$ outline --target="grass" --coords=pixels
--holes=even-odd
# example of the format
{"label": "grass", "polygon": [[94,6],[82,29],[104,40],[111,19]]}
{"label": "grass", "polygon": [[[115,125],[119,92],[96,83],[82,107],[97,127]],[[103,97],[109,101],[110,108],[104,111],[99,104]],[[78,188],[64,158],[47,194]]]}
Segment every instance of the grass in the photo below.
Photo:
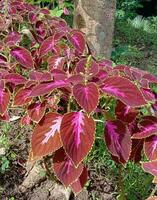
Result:
{"label": "grass", "polygon": [[113,51],[112,56],[113,61],[118,64],[124,64],[134,66],[148,71],[152,73],[157,74],[157,39],[156,41],[157,36],[157,32],[152,32],[152,33],[144,31],[143,29],[134,27],[126,21],[117,21],[115,27],[115,33],[113,45],[114,47]]}

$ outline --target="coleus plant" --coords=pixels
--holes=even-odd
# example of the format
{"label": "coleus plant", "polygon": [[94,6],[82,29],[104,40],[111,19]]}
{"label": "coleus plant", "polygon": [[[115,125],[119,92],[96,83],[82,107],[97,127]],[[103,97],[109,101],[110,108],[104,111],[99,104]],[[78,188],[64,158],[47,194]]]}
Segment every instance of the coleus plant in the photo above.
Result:
{"label": "coleus plant", "polygon": [[[140,162],[143,149],[148,161],[141,164],[144,170],[154,175],[156,181],[157,173],[157,119],[156,115],[157,107],[157,95],[152,88],[152,84],[157,86],[157,77],[146,72],[132,67],[120,65],[113,67],[112,61],[108,60],[97,60],[89,48],[83,33],[68,26],[65,21],[59,18],[52,17],[47,9],[42,9],[26,3],[22,0],[12,0],[8,1],[0,1],[0,8],[6,12],[0,14],[0,117],[1,120],[9,120],[9,109],[12,107],[23,108],[24,114],[21,119],[20,123],[24,125],[32,125],[33,131],[31,140],[30,161],[41,159],[47,155],[51,155],[53,159],[53,165],[52,169],[56,176],[64,186],[71,188],[75,194],[80,192],[86,183],[88,178],[87,168],[83,161],[91,150],[95,140],[96,123],[104,122],[104,134],[103,138],[112,157],[116,163],[124,165],[130,160],[136,162]],[[114,112],[111,116],[110,105],[113,102],[115,106]],[[100,116],[103,121],[96,117]]]}

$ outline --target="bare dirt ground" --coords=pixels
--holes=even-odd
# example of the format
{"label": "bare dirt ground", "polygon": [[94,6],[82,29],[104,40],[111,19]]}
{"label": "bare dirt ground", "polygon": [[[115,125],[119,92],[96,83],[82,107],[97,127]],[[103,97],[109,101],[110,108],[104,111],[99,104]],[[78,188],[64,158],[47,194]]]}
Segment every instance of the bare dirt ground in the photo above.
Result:
{"label": "bare dirt ground", "polygon": [[[76,197],[72,194],[70,190],[67,190],[62,186],[60,184],[53,181],[46,175],[41,175],[38,170],[34,169],[35,173],[34,175],[30,175],[31,178],[28,179],[28,167],[26,166],[28,155],[29,146],[30,146],[31,129],[27,127],[19,128],[19,121],[11,122],[11,128],[8,134],[11,145],[12,150],[18,155],[16,160],[11,163],[9,169],[3,174],[0,173],[0,200],[7,200],[12,197],[16,200],[62,200],[66,199],[73,200],[111,200],[115,199],[113,194],[114,192],[114,184],[109,180],[105,177],[106,171],[105,173],[105,168],[98,171],[95,167],[93,167],[92,163],[88,166],[89,170],[89,183],[87,187]],[[39,163],[38,168],[42,170],[42,166]],[[26,188],[23,187],[26,181]]]}

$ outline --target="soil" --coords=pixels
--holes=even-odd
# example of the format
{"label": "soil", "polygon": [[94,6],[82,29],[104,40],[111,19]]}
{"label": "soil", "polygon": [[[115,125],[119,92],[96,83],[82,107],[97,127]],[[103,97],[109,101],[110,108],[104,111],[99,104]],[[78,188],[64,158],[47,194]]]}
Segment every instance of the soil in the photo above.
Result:
{"label": "soil", "polygon": [[[11,142],[11,150],[18,155],[17,159],[10,164],[10,168],[3,174],[0,173],[0,200],[11,200],[8,198],[14,197],[14,200],[62,200],[66,200],[65,195],[56,190],[61,190],[65,191],[65,189],[59,184],[50,180],[50,178],[46,176],[41,179],[31,188],[27,189],[25,193],[22,193],[19,188],[25,179],[27,172],[26,166],[26,162],[28,155],[29,146],[30,146],[31,129],[27,127],[19,128],[19,121],[11,122],[11,129],[8,134]],[[100,170],[96,169],[92,163],[88,166],[89,172],[89,179],[90,181],[88,185],[85,190],[84,190],[76,197],[71,193],[69,200],[111,200],[115,199],[113,194],[115,190],[114,188],[114,184],[109,180],[105,177],[106,173],[105,168]]]}

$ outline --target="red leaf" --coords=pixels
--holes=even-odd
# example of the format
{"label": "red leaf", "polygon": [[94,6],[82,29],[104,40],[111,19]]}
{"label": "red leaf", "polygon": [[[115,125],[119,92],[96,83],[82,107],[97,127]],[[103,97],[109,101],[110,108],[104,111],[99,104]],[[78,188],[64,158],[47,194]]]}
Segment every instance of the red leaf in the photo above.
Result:
{"label": "red leaf", "polygon": [[31,117],[30,119],[29,115],[25,115],[27,116],[22,117],[20,121],[20,124],[23,126],[30,125],[31,121]]}
{"label": "red leaf", "polygon": [[73,75],[68,78],[68,81],[74,85],[78,83],[82,83],[84,79],[84,77],[82,75],[78,74],[74,75]]}
{"label": "red leaf", "polygon": [[19,74],[13,73],[9,73],[11,74],[7,74],[5,77],[6,82],[8,82],[12,83],[16,85],[23,84],[25,84],[27,80],[26,79],[26,78]]}
{"label": "red leaf", "polygon": [[18,91],[15,96],[14,99],[14,103],[12,103],[16,106],[20,106],[24,105],[28,103],[32,100],[32,96],[31,98],[30,95],[32,90],[31,87],[29,88],[23,88],[19,90]]}
{"label": "red leaf", "polygon": [[32,121],[36,122],[37,123],[41,120],[45,113],[46,107],[46,103],[44,102],[42,103],[34,103],[28,106],[28,114]]}
{"label": "red leaf", "polygon": [[47,72],[32,71],[31,71],[29,75],[29,76],[31,80],[40,81],[48,81],[53,79],[51,75],[51,73]]}
{"label": "red leaf", "polygon": [[53,168],[55,173],[57,177],[66,187],[70,185],[76,180],[78,179],[81,174],[83,170],[83,165],[81,164],[76,168],[73,164],[71,160],[66,154],[64,150],[65,149],[58,149],[60,150],[56,151],[53,159]]}
{"label": "red leaf", "polygon": [[88,172],[86,168],[84,167],[83,171],[79,178],[70,186],[73,192],[76,194],[80,193],[85,185],[87,181],[88,177]]}
{"label": "red leaf", "polygon": [[148,162],[142,162],[142,166],[144,170],[145,171],[155,176],[157,176],[157,161],[152,161]]}
{"label": "red leaf", "polygon": [[124,104],[120,101],[117,101],[116,107],[115,110],[116,118],[120,120],[125,122],[130,123],[135,120],[136,116],[138,115],[138,111],[133,108],[131,108],[131,107]]}
{"label": "red leaf", "polygon": [[40,47],[39,51],[39,55],[43,57],[45,55],[50,51],[53,49],[54,45],[54,36],[51,36],[49,37],[45,40],[43,42]]}
{"label": "red leaf", "polygon": [[7,37],[6,37],[4,41],[6,44],[6,45],[10,45],[8,46],[13,45],[14,45],[18,42],[20,42],[21,38],[21,36],[19,32],[13,31],[14,32],[10,32]]}
{"label": "red leaf", "polygon": [[92,118],[88,118],[87,115],[86,115],[81,112],[70,112],[72,113],[65,114],[62,121],[61,126],[61,132],[60,130],[61,137],[63,144],[63,146],[65,150],[68,155],[72,160],[76,166],[82,161],[89,152],[91,149],[94,142],[95,123],[93,119]]}
{"label": "red leaf", "polygon": [[11,53],[12,57],[13,57],[23,66],[29,69],[32,69],[34,66],[33,60],[31,55],[29,51],[26,49],[22,47],[15,47],[15,48],[11,50]]}
{"label": "red leaf", "polygon": [[72,43],[76,50],[80,52],[80,53],[84,53],[83,52],[85,49],[85,44],[86,44],[83,33],[79,31],[75,30],[74,30],[72,31],[71,32],[69,38],[68,38],[71,43]]}
{"label": "red leaf", "polygon": [[36,85],[36,81],[30,80],[28,80],[25,85],[25,88],[30,88]]}
{"label": "red leaf", "polygon": [[37,18],[37,14],[36,14],[32,11],[28,13],[28,18],[30,22],[30,23],[34,24],[36,22]]}
{"label": "red leaf", "polygon": [[0,55],[0,66],[5,67],[7,67],[7,58],[2,55]]}
{"label": "red leaf", "polygon": [[142,87],[148,89],[149,89],[149,84],[148,80],[144,79],[140,80],[139,82],[141,86]]}
{"label": "red leaf", "polygon": [[135,107],[140,106],[146,104],[146,103],[142,94],[138,88],[138,87],[133,84],[132,82],[125,78],[121,77],[118,77],[114,76],[116,77],[111,77],[104,80],[103,84],[101,87],[102,91],[107,94],[110,95],[111,95],[117,98],[127,105],[130,106]]}
{"label": "red leaf", "polygon": [[132,142],[132,148],[129,160],[131,160],[135,162],[136,163],[140,161],[142,156],[143,144],[144,143],[143,140],[139,140],[133,139]]}
{"label": "red leaf", "polygon": [[0,115],[2,115],[6,112],[10,99],[10,95],[8,90],[4,88],[0,88]]}
{"label": "red leaf", "polygon": [[105,78],[106,79],[108,77],[108,73],[104,70],[99,70],[99,72],[93,77],[92,81],[98,84],[102,84]]}
{"label": "red leaf", "polygon": [[1,120],[4,121],[9,121],[10,117],[7,111],[2,115],[0,115],[0,122]]}
{"label": "red leaf", "polygon": [[145,116],[141,119],[145,120],[149,120],[155,123],[157,123],[157,117],[153,116]]}
{"label": "red leaf", "polygon": [[66,81],[62,80],[58,80],[54,82],[55,81],[53,81],[46,83],[42,83],[33,88],[32,93],[31,91],[31,96],[38,96],[47,94],[51,92],[55,89],[57,88],[61,88],[69,85],[70,84]]}
{"label": "red leaf", "polygon": [[144,150],[145,154],[149,160],[156,160],[157,158],[157,136],[155,135],[156,136],[152,136],[148,138],[147,137],[144,143]]}
{"label": "red leaf", "polygon": [[43,118],[35,128],[32,137],[32,142],[31,140],[32,145],[33,159],[47,155],[50,153],[54,152],[61,147],[62,147],[62,145],[59,134],[60,130],[61,120],[62,122],[62,116],[57,113],[48,113],[48,114],[43,117]]}
{"label": "red leaf", "polygon": [[35,28],[38,35],[42,38],[44,38],[46,36],[46,32],[47,30],[44,23],[42,22],[44,21],[37,21],[35,25]]}
{"label": "red leaf", "polygon": [[52,71],[51,69],[51,74],[53,77],[54,81],[58,80],[62,80],[67,78],[67,76],[66,72],[65,72],[62,70],[57,69],[53,69]]}
{"label": "red leaf", "polygon": [[76,67],[76,72],[79,73],[87,74],[88,76],[92,76],[98,73],[99,69],[98,71],[99,67],[98,69],[98,64],[93,60],[91,61],[90,66],[87,67],[86,65],[87,63],[87,59],[85,58],[81,59],[80,60],[77,64]]}
{"label": "red leaf", "polygon": [[66,58],[57,56],[53,56],[49,58],[48,61],[49,68],[50,70],[57,69],[63,69],[64,63],[65,63],[65,59]]}
{"label": "red leaf", "polygon": [[[102,59],[104,60],[100,60],[98,63],[101,69],[107,69],[108,66],[111,70],[112,68],[113,62],[110,60]],[[110,70],[109,69],[109,71],[110,71]]]}
{"label": "red leaf", "polygon": [[137,81],[141,80],[143,73],[143,71],[138,70],[140,69],[134,68],[131,67],[130,70],[131,68],[131,75],[133,80],[139,80]]}
{"label": "red leaf", "polygon": [[5,86],[4,80],[0,80],[0,90],[2,90],[6,87]]}
{"label": "red leaf", "polygon": [[148,101],[155,101],[155,96],[151,90],[150,89],[142,88],[141,87],[141,91],[143,95],[147,102]]}
{"label": "red leaf", "polygon": [[0,77],[0,81],[3,81],[1,79],[5,79],[3,78],[8,74],[10,73],[6,70],[2,69],[0,69]]}
{"label": "red leaf", "polygon": [[99,96],[99,92],[97,86],[93,83],[89,83],[85,85],[83,84],[78,84],[73,87],[73,94],[75,98],[81,107],[89,114],[96,109],[96,108],[98,104]]}
{"label": "red leaf", "polygon": [[151,120],[146,119],[142,121],[139,123],[139,125],[140,131],[136,133],[133,134],[132,138],[136,139],[140,139],[147,138],[151,136],[156,134],[157,132],[157,124],[156,122]]}
{"label": "red leaf", "polygon": [[44,8],[43,8],[39,11],[42,13],[46,15],[50,14],[50,11],[48,9]]}
{"label": "red leaf", "polygon": [[148,74],[146,74],[141,78],[143,78],[149,81],[149,83],[157,83],[157,76],[150,74],[146,73]]}
{"label": "red leaf", "polygon": [[121,163],[125,163],[128,161],[131,151],[131,136],[126,126],[122,121],[118,120],[114,121],[107,121],[106,125],[105,126],[105,139],[107,146],[108,149],[112,155],[118,157],[118,158]]}

